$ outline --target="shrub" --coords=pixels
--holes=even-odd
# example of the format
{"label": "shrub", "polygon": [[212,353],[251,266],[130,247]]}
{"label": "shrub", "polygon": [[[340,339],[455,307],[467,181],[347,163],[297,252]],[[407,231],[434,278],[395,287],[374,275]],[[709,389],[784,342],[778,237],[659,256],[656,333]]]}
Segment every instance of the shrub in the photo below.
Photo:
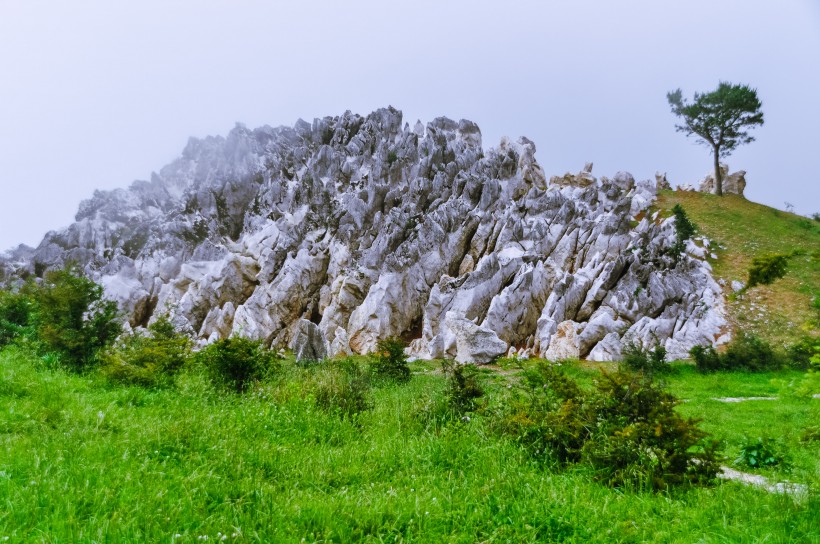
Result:
{"label": "shrub", "polygon": [[477,368],[472,365],[463,365],[450,361],[443,361],[442,369],[448,380],[445,393],[448,407],[454,415],[462,416],[468,412],[476,411],[476,401],[484,395],[484,391],[479,382]]}
{"label": "shrub", "polygon": [[699,420],[682,418],[675,409],[678,400],[647,376],[619,371],[611,374],[605,373],[597,383],[590,411],[596,415],[591,438],[585,443],[582,453],[583,460],[594,468],[599,479],[612,486],[634,486],[656,490],[679,484],[700,484],[712,481],[720,469],[718,442],[707,440],[708,435],[697,427]]}
{"label": "shrub", "polygon": [[32,322],[33,302],[29,296],[18,290],[14,291],[8,290],[0,290],[0,347],[9,344],[18,338],[31,335],[32,331]]}
{"label": "shrub", "polygon": [[787,350],[787,365],[791,368],[802,370],[807,370],[811,368],[812,364],[812,357],[820,357],[820,337],[816,338],[805,336],[790,346]]}
{"label": "shrub", "polygon": [[759,438],[751,440],[747,438],[741,447],[739,457],[733,462],[737,465],[752,468],[759,468],[769,466],[788,465],[787,457],[782,451],[782,447],[767,437]]}
{"label": "shrub", "polygon": [[680,204],[676,204],[672,209],[675,219],[676,240],[675,244],[671,247],[673,257],[676,263],[679,259],[680,255],[686,250],[686,242],[690,239],[697,229],[696,225],[689,219],[684,209]]}
{"label": "shrub", "polygon": [[728,347],[721,359],[723,368],[730,370],[742,369],[740,370],[759,371],[782,369],[784,361],[782,355],[778,353],[765,341],[754,335],[741,333]]}
{"label": "shrub", "polygon": [[101,358],[101,372],[111,380],[117,382],[148,387],[156,387],[168,385],[190,357],[191,340],[186,336],[177,332],[167,316],[162,316],[148,327],[147,334],[135,332],[121,339],[118,344],[104,352]]}
{"label": "shrub", "polygon": [[624,348],[621,364],[630,370],[643,372],[649,374],[668,371],[670,368],[666,361],[666,349],[662,346],[658,345],[651,350],[643,348],[639,343],[631,343]]}
{"label": "shrub", "polygon": [[720,355],[715,350],[712,346],[704,346],[696,345],[691,348],[689,352],[695,362],[697,370],[702,373],[713,372],[722,369],[722,363]]}
{"label": "shrub", "polygon": [[697,427],[698,420],[682,418],[675,410],[678,401],[647,374],[630,372],[623,369],[611,374],[606,373],[596,382],[594,391],[585,391],[555,366],[543,363],[525,373],[526,396],[524,404],[519,401],[503,425],[506,432],[511,433],[535,456],[561,464],[578,463],[591,467],[598,479],[611,486],[630,486],[655,490],[682,484],[702,484],[714,479],[719,469],[718,442],[707,440],[707,435]]}
{"label": "shrub", "polygon": [[697,369],[701,372],[712,372],[718,370],[734,370],[761,371],[776,370],[782,368],[785,363],[783,355],[779,353],[769,344],[755,335],[741,333],[727,348],[724,354],[717,353],[711,346],[694,346],[689,352],[695,361]]}
{"label": "shrub", "polygon": [[411,372],[407,362],[407,357],[405,353],[406,344],[402,340],[393,337],[378,341],[375,353],[371,355],[370,369],[377,378],[398,383],[407,383],[411,378]]}
{"label": "shrub", "polygon": [[352,359],[343,359],[336,361],[329,361],[322,365],[318,372],[316,390],[316,404],[320,409],[337,414],[344,418],[351,418],[360,413],[371,409],[373,405],[370,399],[370,393],[371,387],[368,373],[363,369]]}
{"label": "shrub", "polygon": [[772,283],[777,279],[784,277],[787,270],[789,256],[780,254],[776,254],[752,258],[752,263],[748,271],[748,279],[746,289],[752,288],[757,285],[767,285]]}
{"label": "shrub", "polygon": [[34,325],[37,338],[43,345],[43,350],[59,353],[62,364],[74,370],[83,370],[95,363],[100,350],[111,344],[121,331],[116,302],[103,299],[103,288],[89,279],[81,275],[75,267],[68,267],[62,270],[48,271],[41,285],[29,284],[28,288],[35,303]]}
{"label": "shrub", "polygon": [[522,385],[526,393],[524,401],[516,402],[510,416],[503,425],[507,433],[511,434],[532,454],[540,460],[553,463],[564,464],[579,461],[581,448],[590,435],[587,423],[591,418],[588,412],[587,398],[575,382],[560,371],[558,366],[545,362],[540,363],[524,372]]}
{"label": "shrub", "polygon": [[226,339],[219,340],[205,347],[195,355],[195,361],[203,367],[215,384],[223,386],[238,393],[242,393],[254,382],[259,380],[278,369],[281,357],[274,351],[266,348],[261,342],[240,337],[231,337]]}

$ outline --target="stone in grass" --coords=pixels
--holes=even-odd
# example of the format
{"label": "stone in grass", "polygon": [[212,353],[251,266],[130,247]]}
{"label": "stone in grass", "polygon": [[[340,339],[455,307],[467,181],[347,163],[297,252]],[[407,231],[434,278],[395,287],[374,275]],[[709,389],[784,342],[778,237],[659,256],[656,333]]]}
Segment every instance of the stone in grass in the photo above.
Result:
{"label": "stone in grass", "polygon": [[292,342],[290,346],[296,358],[297,362],[308,361],[318,361],[327,358],[327,351],[323,336],[318,326],[314,323],[305,319],[300,319],[297,323]]}

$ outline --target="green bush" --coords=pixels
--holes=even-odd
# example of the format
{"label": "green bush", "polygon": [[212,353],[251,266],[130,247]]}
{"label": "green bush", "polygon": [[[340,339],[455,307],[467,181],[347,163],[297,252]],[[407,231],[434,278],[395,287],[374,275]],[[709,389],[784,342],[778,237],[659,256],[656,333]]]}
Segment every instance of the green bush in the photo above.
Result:
{"label": "green bush", "polygon": [[712,346],[704,346],[696,345],[691,348],[689,352],[695,362],[697,370],[702,373],[707,373],[716,371],[721,369],[723,364],[720,356]]}
{"label": "green bush", "polygon": [[317,368],[316,380],[316,389],[315,393],[316,405],[322,410],[337,414],[344,418],[351,418],[362,412],[372,409],[373,405],[371,398],[371,385],[368,373],[353,359],[344,359],[336,361],[328,361]]}
{"label": "green bush", "polygon": [[702,484],[712,481],[719,470],[718,442],[707,440],[707,435],[697,427],[698,420],[682,418],[675,409],[678,401],[647,374],[629,372],[623,369],[613,373],[606,373],[596,382],[594,391],[585,391],[555,366],[542,363],[525,374],[525,401],[519,400],[503,424],[504,431],[513,435],[536,457],[560,464],[579,463],[592,469],[597,479],[611,486],[658,490],[680,484]]}
{"label": "green bush", "polygon": [[31,336],[33,331],[32,329],[34,304],[30,296],[19,290],[0,290],[0,347],[8,344],[22,337]]}
{"label": "green bush", "polygon": [[820,337],[816,338],[808,336],[805,336],[790,346],[787,350],[787,365],[791,368],[802,370],[807,370],[811,368],[812,364],[812,357],[820,357]]}
{"label": "green bush", "polygon": [[742,333],[730,343],[724,353],[718,353],[710,346],[694,346],[689,352],[695,361],[697,369],[701,372],[711,372],[719,370],[742,370],[755,372],[782,369],[785,365],[785,359],[782,354],[777,352],[770,344],[754,335]]}
{"label": "green bush", "polygon": [[720,461],[717,451],[720,444],[706,439],[708,435],[697,427],[698,420],[682,418],[674,408],[680,401],[646,376],[620,371],[612,374],[604,373],[598,382],[590,411],[595,414],[591,439],[584,443],[582,458],[595,469],[597,477],[609,485],[618,486],[633,486],[658,490],[674,485],[708,483],[715,478],[720,469]]}
{"label": "green bush", "polygon": [[780,254],[776,254],[752,258],[752,263],[748,271],[748,279],[745,289],[749,289],[757,285],[767,285],[772,283],[777,279],[784,277],[787,271],[789,256]]}
{"label": "green bush", "polygon": [[729,370],[740,370],[759,371],[776,370],[784,367],[784,360],[782,355],[774,350],[770,344],[755,335],[741,333],[734,341],[729,344],[726,351],[721,358],[723,368]]}
{"label": "green bush", "polygon": [[675,244],[671,247],[671,252],[676,263],[677,263],[681,254],[686,250],[686,243],[696,231],[697,227],[689,218],[682,206],[677,203],[672,209],[675,218],[676,240]]}
{"label": "green bush", "polygon": [[61,363],[71,369],[81,371],[95,364],[99,351],[111,344],[122,331],[116,303],[103,298],[103,288],[89,279],[81,275],[76,267],[68,267],[62,270],[49,271],[41,284],[28,284],[26,289],[34,302],[33,325],[42,350],[59,354]]}
{"label": "green bush", "polygon": [[476,409],[478,399],[484,396],[484,391],[479,382],[477,368],[473,365],[463,365],[450,361],[443,361],[442,369],[447,378],[447,387],[445,393],[448,407],[454,415],[461,416]]}
{"label": "green bush", "polygon": [[788,466],[787,455],[782,452],[782,447],[774,441],[767,437],[759,437],[756,439],[748,439],[742,444],[739,456],[734,463],[737,465],[749,468],[759,468],[769,466]]}
{"label": "green bush", "polygon": [[411,372],[407,362],[407,357],[405,353],[406,344],[400,339],[393,337],[378,341],[375,354],[371,354],[370,368],[376,378],[381,380],[399,383],[406,383],[410,381],[411,377]]}
{"label": "green bush", "polygon": [[502,424],[504,432],[511,435],[525,448],[540,461],[555,464],[565,464],[579,462],[581,449],[590,435],[590,428],[587,424],[592,418],[589,409],[587,395],[580,389],[576,382],[561,372],[557,365],[541,362],[534,367],[528,369],[524,372],[521,386],[525,393],[524,398],[513,402],[513,408]]}
{"label": "green bush", "polygon": [[643,348],[639,343],[631,343],[624,347],[621,364],[630,370],[643,372],[649,374],[665,372],[671,368],[666,361],[666,349],[662,346],[658,345],[651,350]]}
{"label": "green bush", "polygon": [[194,359],[196,363],[204,368],[213,382],[218,385],[223,386],[237,393],[243,393],[253,382],[258,381],[279,369],[281,359],[278,353],[265,347],[262,342],[240,337],[231,337],[220,340],[208,345],[194,355]]}
{"label": "green bush", "polygon": [[191,339],[177,332],[167,316],[162,316],[148,327],[147,334],[136,332],[120,339],[118,343],[104,352],[101,358],[101,372],[109,379],[116,382],[149,387],[156,387],[168,385],[172,382],[174,377],[184,366],[191,354]]}

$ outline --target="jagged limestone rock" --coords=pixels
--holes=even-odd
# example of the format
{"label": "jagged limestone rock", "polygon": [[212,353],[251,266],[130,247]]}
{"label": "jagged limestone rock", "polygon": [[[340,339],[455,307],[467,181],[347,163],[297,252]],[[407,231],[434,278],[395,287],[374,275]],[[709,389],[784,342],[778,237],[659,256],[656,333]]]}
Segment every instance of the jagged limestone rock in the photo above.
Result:
{"label": "jagged limestone rock", "polygon": [[[674,221],[644,217],[658,190],[658,181],[636,181],[627,173],[596,179],[590,162],[579,174],[547,179],[535,157],[536,145],[524,137],[484,151],[479,128],[473,122],[440,118],[410,128],[399,111],[386,107],[363,117],[349,112],[287,127],[249,129],[239,124],[225,137],[192,138],[177,160],[127,189],[99,191],[81,205],[74,225],[48,234],[37,248],[20,247],[0,258],[0,274],[8,281],[76,261],[119,302],[132,327],[145,326],[163,312],[204,342],[239,334],[278,346],[291,345],[308,330],[320,336],[332,355],[371,352],[380,339],[397,335],[411,340],[409,353],[417,358],[446,357],[485,362],[515,346],[517,354],[543,355],[561,346],[562,356],[616,357],[625,339],[664,344],[672,357],[684,356],[693,344],[715,343],[725,325],[722,294],[703,258],[690,253],[675,263],[666,251],[675,241]],[[573,325],[556,340],[561,323]]]}
{"label": "jagged limestone rock", "polygon": [[490,329],[477,325],[472,321],[457,313],[450,311],[445,315],[445,325],[454,336],[456,348],[455,361],[462,364],[471,363],[481,364],[488,363],[505,354],[509,345],[502,340]]}
{"label": "jagged limestone rock", "polygon": [[[742,170],[733,173],[729,173],[729,168],[727,164],[721,162],[720,166],[722,182],[722,189],[725,194],[736,194],[743,197],[746,185],[745,176],[746,172]],[[703,192],[716,193],[716,188],[714,172],[709,172],[699,184],[699,191]]]}
{"label": "jagged limestone rock", "polygon": [[299,319],[296,323],[292,341],[290,346],[298,362],[305,361],[319,361],[327,358],[327,351],[322,333],[317,325],[310,321],[303,319]]}

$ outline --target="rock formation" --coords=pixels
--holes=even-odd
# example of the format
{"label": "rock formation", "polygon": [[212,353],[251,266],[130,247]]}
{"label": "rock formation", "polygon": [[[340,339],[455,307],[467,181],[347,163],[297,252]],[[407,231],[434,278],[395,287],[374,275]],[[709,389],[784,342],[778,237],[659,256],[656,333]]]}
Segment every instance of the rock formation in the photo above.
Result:
{"label": "rock formation", "polygon": [[99,191],[81,204],[75,223],[63,231],[49,233],[36,249],[21,247],[0,260],[0,275],[18,277],[77,262],[119,302],[132,327],[145,326],[163,312],[205,342],[237,334],[284,346],[302,346],[313,354],[325,347],[332,354],[372,351],[379,339],[399,335],[411,341],[412,355],[484,362],[513,348],[522,353],[589,357],[601,360],[617,358],[624,341],[665,346],[672,357],[684,356],[691,345],[714,342],[724,322],[722,296],[706,262],[689,255],[675,262],[667,252],[676,239],[673,220],[645,214],[656,194],[656,181],[636,182],[627,172],[596,179],[589,164],[580,174],[547,179],[535,158],[536,144],[524,138],[483,151],[480,129],[472,122],[438,118],[427,124],[403,125],[401,112],[387,107],[364,117],[349,112],[287,127],[248,129],[238,124],[226,137],[191,139],[179,158],[145,181],[134,182],[127,190]]}
{"label": "rock formation", "polygon": [[[743,196],[746,185],[745,176],[746,172],[742,170],[730,174],[728,165],[725,163],[720,163],[721,176],[722,180],[722,189],[724,194],[735,194]],[[716,189],[714,172],[711,172],[699,183],[699,191],[711,193],[715,193]]]}

